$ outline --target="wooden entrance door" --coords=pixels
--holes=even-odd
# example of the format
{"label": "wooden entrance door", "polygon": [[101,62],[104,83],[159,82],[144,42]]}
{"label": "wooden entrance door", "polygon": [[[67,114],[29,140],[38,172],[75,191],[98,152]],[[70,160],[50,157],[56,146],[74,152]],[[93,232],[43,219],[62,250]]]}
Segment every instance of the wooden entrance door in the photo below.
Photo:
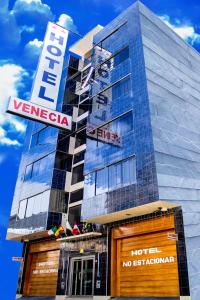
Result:
{"label": "wooden entrance door", "polygon": [[111,281],[112,281],[111,290],[112,296],[117,297],[177,297],[180,295],[179,290],[179,284],[177,258],[176,247],[176,241],[168,238],[174,233],[173,215],[152,220],[135,223],[122,226],[113,229],[112,236],[112,258]]}
{"label": "wooden entrance door", "polygon": [[27,296],[56,296],[57,281],[58,277],[58,272],[59,256],[60,250],[49,250],[51,251],[46,251],[30,253],[28,254],[28,258],[24,285],[23,294]]}

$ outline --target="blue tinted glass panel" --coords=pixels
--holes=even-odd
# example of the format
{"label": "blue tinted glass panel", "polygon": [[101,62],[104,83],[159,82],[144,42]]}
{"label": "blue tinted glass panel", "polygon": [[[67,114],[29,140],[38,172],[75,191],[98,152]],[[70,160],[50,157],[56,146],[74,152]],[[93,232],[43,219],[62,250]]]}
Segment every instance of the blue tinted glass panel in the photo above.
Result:
{"label": "blue tinted glass panel", "polygon": [[131,159],[123,161],[122,164],[122,174],[123,186],[132,184],[136,182],[136,162],[135,158],[131,158]]}
{"label": "blue tinted glass panel", "polygon": [[104,169],[97,171],[96,176],[96,195],[100,194],[105,193],[108,191],[108,168],[104,168]]}
{"label": "blue tinted glass panel", "polygon": [[115,85],[113,86],[112,91],[112,98],[113,100],[124,96],[129,94],[130,90],[130,79],[129,77],[121,81]]}
{"label": "blue tinted glass panel", "polygon": [[129,47],[127,47],[125,48],[117,54],[114,58],[114,66],[116,66],[120,64],[122,62],[129,58]]}
{"label": "blue tinted glass panel", "polygon": [[119,163],[109,166],[108,170],[109,174],[109,190],[111,190],[116,189],[120,187],[122,183],[122,172],[121,163]]}
{"label": "blue tinted glass panel", "polygon": [[32,176],[32,171],[33,165],[31,164],[27,166],[26,169],[24,179],[24,181],[29,180]]}
{"label": "blue tinted glass panel", "polygon": [[95,194],[95,172],[94,172],[92,173],[91,173],[85,176],[84,187],[84,198],[90,198],[94,196]]}

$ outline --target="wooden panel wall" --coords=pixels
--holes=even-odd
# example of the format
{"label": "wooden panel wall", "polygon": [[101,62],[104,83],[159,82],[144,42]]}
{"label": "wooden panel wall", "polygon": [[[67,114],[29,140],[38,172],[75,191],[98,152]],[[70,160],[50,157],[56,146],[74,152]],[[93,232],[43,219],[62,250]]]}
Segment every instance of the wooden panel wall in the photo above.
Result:
{"label": "wooden panel wall", "polygon": [[[175,297],[179,296],[179,286],[178,271],[176,247],[176,240],[168,240],[168,233],[174,233],[174,217],[172,216],[165,217],[149,220],[117,227],[112,230],[112,250],[111,273],[111,295],[115,297]],[[172,261],[164,263],[155,263],[154,259],[158,258],[167,259],[171,257]],[[140,252],[134,252],[140,250]]]}
{"label": "wooden panel wall", "polygon": [[24,285],[23,294],[27,296],[55,296],[56,294],[57,283],[58,275],[58,270],[59,258],[60,250],[57,250],[59,242],[54,241],[45,242],[37,243],[30,245],[26,270],[25,277]]}

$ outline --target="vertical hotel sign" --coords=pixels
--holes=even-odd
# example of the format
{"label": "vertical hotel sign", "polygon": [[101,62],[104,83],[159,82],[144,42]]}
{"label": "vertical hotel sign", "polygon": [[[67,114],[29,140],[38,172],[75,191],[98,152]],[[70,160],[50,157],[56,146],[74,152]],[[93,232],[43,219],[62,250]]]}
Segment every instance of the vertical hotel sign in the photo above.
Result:
{"label": "vertical hotel sign", "polygon": [[59,89],[62,71],[66,46],[68,37],[68,30],[65,29],[53,23],[49,22],[48,25],[44,41],[43,47],[38,66],[33,86],[31,98],[31,102],[39,105],[44,106],[50,109],[56,110]]}
{"label": "vertical hotel sign", "polygon": [[32,92],[30,101],[26,101],[16,98],[10,98],[7,112],[44,123],[53,126],[64,129],[71,129],[71,125],[72,121],[71,117],[57,111],[56,110],[61,77],[62,73],[65,52],[68,36],[68,30],[65,29],[53,23],[49,22],[48,25],[41,54],[32,89]]}

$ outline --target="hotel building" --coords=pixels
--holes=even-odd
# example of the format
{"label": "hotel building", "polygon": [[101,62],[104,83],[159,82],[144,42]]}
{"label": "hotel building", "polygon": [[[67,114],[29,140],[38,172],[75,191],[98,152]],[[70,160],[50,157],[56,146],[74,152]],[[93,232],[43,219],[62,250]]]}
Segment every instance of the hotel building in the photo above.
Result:
{"label": "hotel building", "polygon": [[[98,25],[77,42],[69,48],[70,52],[64,96],[56,109],[72,116],[73,124],[70,132],[60,130],[31,121],[28,125],[7,234],[8,239],[23,242],[23,253],[24,261],[21,266],[17,293],[25,297],[38,296],[53,299],[65,299],[71,297],[82,297],[98,299],[120,298],[156,300],[164,299],[199,300],[200,286],[200,136],[200,58],[199,54],[142,4],[136,2],[105,27]],[[47,234],[48,230],[61,224],[65,228],[68,222],[73,227],[75,223],[81,228],[85,222],[92,225],[92,230],[78,235],[56,238]]]}

